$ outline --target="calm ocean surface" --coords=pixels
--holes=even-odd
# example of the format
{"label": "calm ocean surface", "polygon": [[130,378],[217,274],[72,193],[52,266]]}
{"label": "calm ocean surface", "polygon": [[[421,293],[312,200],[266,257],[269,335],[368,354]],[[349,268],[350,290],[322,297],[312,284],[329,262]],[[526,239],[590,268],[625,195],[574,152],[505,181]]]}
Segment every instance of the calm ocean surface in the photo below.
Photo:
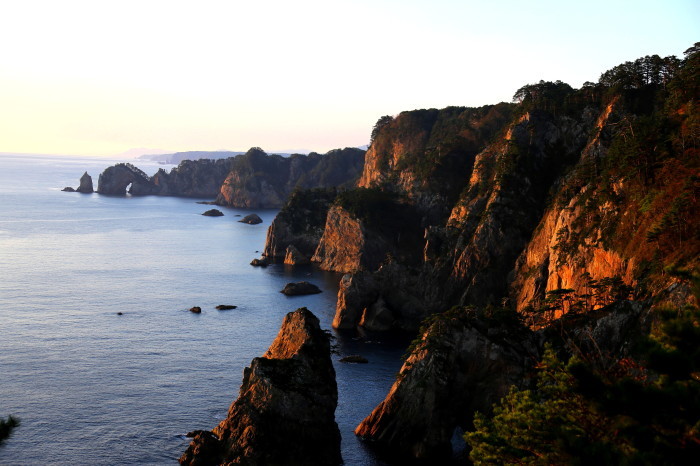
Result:
{"label": "calm ocean surface", "polygon": [[[230,403],[237,397],[243,370],[255,356],[261,356],[278,333],[284,314],[304,306],[316,314],[324,328],[331,329],[339,276],[309,267],[292,268],[281,264],[262,269],[248,264],[263,249],[266,231],[277,211],[256,211],[264,221],[261,225],[243,225],[235,215],[251,211],[222,208],[226,216],[214,218],[199,215],[209,208],[190,199],[159,197],[112,197],[61,192],[63,186],[75,186],[86,169],[97,187],[98,174],[115,161],[105,159],[0,155],[0,416],[16,415],[23,423],[0,449],[0,464],[17,465],[50,464],[175,464],[190,442],[183,435],[193,429],[211,429],[225,417]],[[362,338],[335,333],[340,354],[362,354],[371,361],[367,365],[339,364],[334,354],[340,400],[336,415],[343,439],[343,457],[347,465],[381,465],[351,431],[383,399],[394,380],[406,342]],[[322,294],[288,298],[279,292],[287,282],[305,279],[322,287]],[[150,175],[161,166],[136,162]],[[228,311],[215,311],[217,304],[233,304],[239,308]],[[199,316],[187,311],[192,305],[203,308]]]}

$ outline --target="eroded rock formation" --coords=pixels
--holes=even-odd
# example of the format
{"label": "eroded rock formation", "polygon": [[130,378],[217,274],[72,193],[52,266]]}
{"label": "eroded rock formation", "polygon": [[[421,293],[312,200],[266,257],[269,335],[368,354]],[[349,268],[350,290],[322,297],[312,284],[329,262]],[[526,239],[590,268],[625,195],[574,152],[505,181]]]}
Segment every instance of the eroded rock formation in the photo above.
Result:
{"label": "eroded rock formation", "polygon": [[108,168],[99,176],[97,193],[108,195],[115,195],[124,196],[127,192],[127,187],[131,186],[129,192],[136,195],[151,194],[155,191],[155,186],[148,176],[144,172],[133,165],[128,163],[121,163]]}
{"label": "eroded rock formation", "polygon": [[259,148],[252,148],[246,153],[223,159],[182,160],[179,165],[168,172],[161,168],[153,177],[148,177],[144,172],[130,164],[118,164],[108,168],[99,176],[98,193],[113,195],[124,195],[128,192],[133,195],[154,195],[217,198],[216,203],[220,205],[244,208],[280,208],[294,189],[330,188],[354,185],[362,169],[365,151],[355,148],[337,149],[324,154],[312,153],[308,155],[295,154],[288,157],[267,154]]}
{"label": "eroded rock formation", "polygon": [[80,184],[76,191],[82,193],[89,194],[94,192],[93,183],[91,176],[86,172],[85,172],[80,179]]}
{"label": "eroded rock formation", "polygon": [[262,357],[253,359],[250,367],[245,369],[243,381],[238,399],[231,405],[228,415],[212,432],[201,431],[196,434],[190,446],[180,459],[180,464],[191,465],[218,464],[264,465],[336,465],[342,462],[340,451],[340,434],[334,415],[337,403],[337,389],[334,370],[330,356],[330,345],[328,337],[320,327],[318,319],[304,307],[286,315],[277,337]]}

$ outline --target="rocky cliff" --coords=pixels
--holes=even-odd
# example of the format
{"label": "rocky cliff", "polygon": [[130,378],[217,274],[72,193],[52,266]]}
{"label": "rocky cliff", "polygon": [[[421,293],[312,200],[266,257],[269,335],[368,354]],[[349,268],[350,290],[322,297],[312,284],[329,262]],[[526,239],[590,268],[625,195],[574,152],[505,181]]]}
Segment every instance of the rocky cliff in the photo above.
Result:
{"label": "rocky cliff", "polygon": [[211,432],[199,431],[187,450],[180,459],[181,464],[197,465],[212,464],[275,465],[336,465],[342,463],[340,452],[340,434],[334,415],[337,403],[337,390],[328,337],[321,329],[317,318],[305,308],[287,314],[277,337],[263,356],[253,360],[250,367],[245,369],[239,397],[231,406],[227,417]]}
{"label": "rocky cliff", "polygon": [[267,154],[258,148],[252,148],[246,153],[223,159],[184,160],[169,172],[161,169],[151,178],[132,164],[124,163],[107,168],[99,177],[98,193],[110,195],[124,195],[128,192],[133,195],[153,195],[215,198],[218,205],[247,208],[280,208],[294,189],[335,188],[354,184],[359,176],[363,165],[365,151],[355,148],[337,149],[324,154],[312,153],[308,155],[295,154],[288,157]]}
{"label": "rocky cliff", "polygon": [[[449,451],[449,439],[456,426],[468,427],[474,409],[484,410],[512,384],[526,386],[526,369],[539,357],[544,341],[555,342],[564,354],[600,354],[621,361],[635,337],[649,331],[648,322],[662,302],[670,303],[677,312],[695,303],[688,284],[677,278],[697,275],[700,252],[700,164],[698,104],[700,45],[685,59],[646,57],[605,72],[598,84],[588,83],[578,90],[558,81],[523,86],[515,95],[516,104],[471,109],[419,110],[381,119],[376,126],[358,187],[337,197],[330,208],[313,259],[324,268],[348,273],[341,279],[334,328],[417,329],[422,318],[459,306],[422,332],[422,339],[411,353],[387,399],[358,428],[357,433],[391,451],[412,457],[429,458]],[[510,316],[507,330],[492,318],[500,312]],[[411,212],[412,216],[392,217],[398,211]]]}
{"label": "rocky cliff", "polygon": [[448,458],[452,454],[454,429],[470,430],[475,412],[490,413],[493,404],[507,394],[511,387],[532,388],[532,370],[542,354],[544,341],[554,342],[561,354],[579,355],[588,350],[621,357],[628,355],[633,341],[649,330],[643,303],[620,302],[594,314],[569,318],[560,325],[533,332],[502,310],[482,311],[471,308],[456,308],[432,318],[421,331],[386,398],[356,428],[355,433],[379,448],[399,457],[436,460]]}
{"label": "rocky cliff", "polygon": [[360,173],[364,160],[364,151],[353,148],[331,151],[324,155],[313,153],[306,155],[295,154],[289,157],[268,154],[254,147],[246,153],[235,158],[230,172],[221,187],[217,200],[218,205],[252,208],[280,208],[294,189],[304,189],[342,187],[354,184]]}
{"label": "rocky cliff", "polygon": [[323,233],[329,208],[337,195],[336,188],[320,189],[312,190],[296,190],[292,192],[287,201],[273,221],[268,229],[263,256],[270,258],[283,258],[286,254],[287,248],[293,244],[301,253],[310,258],[314,254]]}

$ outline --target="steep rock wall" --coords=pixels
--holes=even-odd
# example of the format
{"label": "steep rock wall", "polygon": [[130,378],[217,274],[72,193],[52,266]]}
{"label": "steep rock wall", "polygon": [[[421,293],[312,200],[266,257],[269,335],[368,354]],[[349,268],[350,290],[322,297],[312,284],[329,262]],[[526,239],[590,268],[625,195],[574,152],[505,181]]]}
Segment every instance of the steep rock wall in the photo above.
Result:
{"label": "steep rock wall", "polygon": [[524,385],[526,372],[536,359],[538,352],[535,336],[524,329],[500,327],[481,319],[459,312],[448,313],[436,319],[425,331],[402,367],[396,381],[387,396],[355,430],[357,435],[397,454],[418,459],[448,458],[452,451],[450,442],[456,426],[468,427],[474,411],[487,412],[492,405],[507,393],[512,385]]}
{"label": "steep rock wall", "polygon": [[474,158],[507,123],[511,116],[513,107],[507,103],[477,108],[451,107],[440,110],[432,109],[403,112],[377,129],[377,134],[366,154],[364,168],[357,186],[368,188],[381,188],[405,195],[413,202],[426,217],[426,223],[441,222],[447,216],[450,207],[464,187],[474,162]]}

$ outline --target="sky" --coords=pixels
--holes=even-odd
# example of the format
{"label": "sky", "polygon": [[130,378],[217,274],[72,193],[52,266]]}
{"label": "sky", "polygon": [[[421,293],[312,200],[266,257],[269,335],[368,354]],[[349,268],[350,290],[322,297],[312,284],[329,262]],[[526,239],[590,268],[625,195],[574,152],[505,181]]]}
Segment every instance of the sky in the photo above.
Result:
{"label": "sky", "polygon": [[602,72],[623,62],[651,54],[683,56],[683,52],[700,39],[700,2],[696,0],[515,1],[486,0],[167,0],[0,0],[0,152],[84,155],[116,155],[134,148],[147,148],[141,152],[201,150],[245,150],[256,145],[268,151],[318,151],[368,144],[372,127],[379,117],[413,109],[487,105],[510,100],[517,89],[528,83],[558,79],[578,88],[584,81],[596,81]]}

